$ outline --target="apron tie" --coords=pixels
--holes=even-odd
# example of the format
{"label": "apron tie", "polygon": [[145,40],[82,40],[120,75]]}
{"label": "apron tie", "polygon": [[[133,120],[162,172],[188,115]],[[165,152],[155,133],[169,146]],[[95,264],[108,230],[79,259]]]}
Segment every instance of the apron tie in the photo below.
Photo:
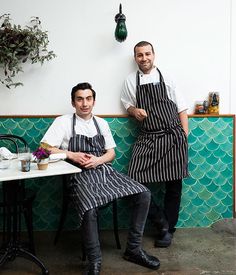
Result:
{"label": "apron tie", "polygon": [[180,126],[178,123],[175,127],[168,127],[164,129],[156,131],[149,131],[141,129],[141,132],[145,134],[153,134],[157,135],[158,138],[163,136],[167,134],[172,134],[174,138],[174,144],[176,144],[178,148],[179,146],[178,139],[178,135],[176,129],[176,128]]}

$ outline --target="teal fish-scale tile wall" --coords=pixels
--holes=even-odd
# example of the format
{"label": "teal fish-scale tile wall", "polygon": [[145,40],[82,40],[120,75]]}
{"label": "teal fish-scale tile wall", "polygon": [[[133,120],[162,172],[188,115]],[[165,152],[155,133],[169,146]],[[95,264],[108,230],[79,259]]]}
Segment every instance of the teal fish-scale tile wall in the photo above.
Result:
{"label": "teal fish-scale tile wall", "polygon": [[[221,116],[217,117],[189,117],[189,134],[188,138],[189,146],[189,166],[190,176],[184,180],[183,191],[178,227],[206,227],[220,219],[233,217],[233,188],[234,180],[233,176],[234,116]],[[61,210],[62,188],[62,181],[60,176],[27,180],[26,185],[31,188],[37,191],[37,197],[34,204],[34,226],[35,230],[56,230]],[[113,163],[114,167],[123,173],[127,173],[129,160],[132,152],[132,147],[136,139],[139,130],[137,124],[134,119],[125,117],[110,118],[105,118],[108,122],[117,145],[116,150],[116,158]],[[49,117],[34,117],[22,118],[20,117],[8,118],[1,117],[0,120],[0,133],[7,133],[16,134],[25,138],[33,151],[37,147],[43,135],[54,119]],[[129,211],[127,211],[127,201],[120,200],[118,205],[119,209],[119,228],[127,228],[129,223]],[[111,208],[103,209],[100,218],[100,223],[102,228],[112,228],[112,223],[111,217],[112,213]],[[152,184],[150,188],[157,203],[161,204],[164,193],[164,184]],[[77,216],[75,211],[71,208],[68,215],[65,227],[67,229],[73,229],[77,228]]]}

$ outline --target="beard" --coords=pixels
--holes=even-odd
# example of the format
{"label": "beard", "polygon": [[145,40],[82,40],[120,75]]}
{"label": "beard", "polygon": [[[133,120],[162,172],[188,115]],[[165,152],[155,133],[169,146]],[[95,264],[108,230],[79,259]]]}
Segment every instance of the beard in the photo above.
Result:
{"label": "beard", "polygon": [[149,63],[139,64],[139,66],[138,66],[140,70],[144,73],[150,73],[150,71],[151,71],[153,67],[153,63],[149,62],[151,63],[147,62]]}

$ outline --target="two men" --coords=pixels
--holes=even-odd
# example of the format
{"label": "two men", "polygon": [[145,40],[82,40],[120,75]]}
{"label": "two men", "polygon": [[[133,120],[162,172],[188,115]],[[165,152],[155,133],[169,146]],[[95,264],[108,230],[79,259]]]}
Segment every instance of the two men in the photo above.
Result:
{"label": "two men", "polygon": [[114,148],[115,143],[107,122],[101,118],[93,115],[92,112],[95,102],[96,94],[92,87],[89,83],[81,83],[72,88],[71,95],[71,99],[72,105],[75,109],[75,113],[61,116],[55,119],[53,123],[44,136],[42,142],[49,144],[52,153],[66,153],[67,159],[82,169],[82,172],[71,176],[68,186],[69,194],[76,208],[82,228],[83,240],[89,264],[85,274],[96,275],[100,274],[102,256],[99,242],[97,220],[97,208],[115,199],[129,196],[129,199],[132,204],[132,215],[128,234],[126,250],[124,254],[124,259],[152,269],[158,269],[160,264],[159,260],[156,257],[148,255],[141,247],[142,237],[150,203],[150,191],[144,186],[133,180],[127,176],[118,172],[111,167],[111,162],[115,156]]}
{"label": "two men", "polygon": [[187,108],[181,96],[172,81],[165,75],[163,76],[159,69],[154,66],[155,53],[152,44],[146,41],[140,41],[134,48],[134,57],[138,67],[138,71],[134,72],[127,77],[124,84],[121,96],[121,100],[128,113],[140,122],[141,128],[138,138],[134,146],[128,173],[131,178],[147,186],[151,183],[165,183],[164,207],[162,211],[152,200],[149,212],[149,216],[157,228],[158,232],[155,246],[160,247],[168,247],[171,243],[172,239],[178,219],[181,199],[182,185],[182,179],[188,175],[187,161],[187,141],[188,127]]}

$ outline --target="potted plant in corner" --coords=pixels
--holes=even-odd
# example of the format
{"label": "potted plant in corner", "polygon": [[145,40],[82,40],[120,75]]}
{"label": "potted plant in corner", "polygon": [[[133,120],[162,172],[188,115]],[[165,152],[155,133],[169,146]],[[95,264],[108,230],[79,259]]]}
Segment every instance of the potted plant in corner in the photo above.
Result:
{"label": "potted plant in corner", "polygon": [[9,14],[5,14],[0,17],[0,82],[8,88],[11,88],[12,86],[16,87],[23,84],[20,82],[16,82],[12,79],[20,72],[23,72],[22,64],[29,60],[33,64],[38,62],[42,64],[46,61],[50,60],[56,56],[53,51],[48,51],[47,47],[49,43],[48,36],[48,32],[41,29],[41,22],[38,17],[32,17],[30,25],[23,28],[19,25],[11,24],[11,19]]}
{"label": "potted plant in corner", "polygon": [[51,151],[46,148],[45,148],[41,146],[39,147],[32,153],[36,160],[37,164],[39,170],[46,170],[48,166],[49,161],[49,157],[51,153]]}

